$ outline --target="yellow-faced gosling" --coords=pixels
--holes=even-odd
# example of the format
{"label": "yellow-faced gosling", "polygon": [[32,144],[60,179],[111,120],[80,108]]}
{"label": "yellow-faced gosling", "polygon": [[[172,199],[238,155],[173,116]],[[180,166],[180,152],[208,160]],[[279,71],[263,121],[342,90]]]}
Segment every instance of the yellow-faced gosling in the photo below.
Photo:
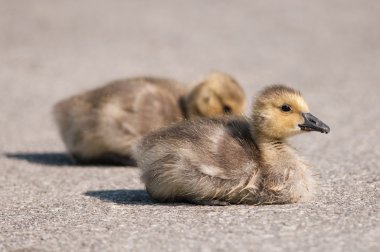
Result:
{"label": "yellow-faced gosling", "polygon": [[164,202],[184,201],[200,204],[222,205],[231,204],[280,204],[307,201],[313,196],[314,188],[314,180],[307,164],[299,157],[294,149],[286,142],[286,138],[302,132],[315,131],[326,133],[330,131],[329,127],[311,114],[305,101],[299,92],[288,87],[279,85],[269,87],[263,90],[254,102],[252,114],[249,119],[241,118],[231,118],[205,119],[191,122],[187,121],[154,132],[143,138],[134,150],[138,165],[142,168],[142,179],[150,196],[157,201]]}
{"label": "yellow-faced gosling", "polygon": [[110,83],[102,87],[71,97],[56,104],[54,108],[54,115],[62,138],[71,156],[80,163],[100,163],[133,165],[134,161],[131,157],[131,148],[142,136],[154,130],[182,120],[200,117],[213,117],[225,114],[231,114],[235,115],[243,113],[246,101],[243,90],[233,78],[223,73],[212,73],[207,76],[188,92],[186,87],[177,81],[167,79],[143,77],[120,80]]}

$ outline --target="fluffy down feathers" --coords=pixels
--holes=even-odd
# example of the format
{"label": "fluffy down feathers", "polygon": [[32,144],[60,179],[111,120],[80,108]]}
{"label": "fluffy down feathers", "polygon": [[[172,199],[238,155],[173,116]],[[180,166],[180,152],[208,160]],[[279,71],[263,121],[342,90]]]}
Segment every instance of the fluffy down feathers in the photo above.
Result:
{"label": "fluffy down feathers", "polygon": [[[143,77],[116,81],[99,88],[69,98],[58,103],[54,108],[54,115],[62,138],[69,152],[73,158],[81,163],[97,163],[135,165],[132,156],[132,147],[141,137],[154,130],[177,122],[186,118],[202,117],[206,116],[211,117],[223,115],[225,111],[216,108],[229,106],[228,114],[240,114],[244,111],[245,99],[244,94],[239,84],[226,74],[214,73],[209,75],[189,92],[184,85],[175,80]],[[227,89],[231,91],[227,95],[220,89]],[[197,90],[206,91],[199,94]],[[199,114],[198,111],[204,111],[204,114]],[[201,103],[193,102],[201,99]]]}
{"label": "fluffy down feathers", "polygon": [[[314,192],[314,180],[308,165],[300,158],[292,147],[286,142],[286,138],[297,133],[301,133],[301,125],[305,123],[302,114],[309,112],[301,95],[290,88],[275,86],[263,91],[256,100],[251,118],[224,118],[182,122],[167,128],[156,131],[143,138],[135,148],[135,153],[138,165],[142,168],[142,180],[145,184],[147,190],[153,199],[163,202],[186,201],[201,204],[254,204],[291,203],[310,200]],[[290,107],[290,110],[282,110],[284,104]]]}

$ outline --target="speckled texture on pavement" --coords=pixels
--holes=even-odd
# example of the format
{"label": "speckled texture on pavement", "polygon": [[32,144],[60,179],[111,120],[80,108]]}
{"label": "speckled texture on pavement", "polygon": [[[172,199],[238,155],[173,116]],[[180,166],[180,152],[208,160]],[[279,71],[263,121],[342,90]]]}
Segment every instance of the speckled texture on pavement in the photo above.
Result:
{"label": "speckled texture on pavement", "polygon": [[[7,251],[380,251],[380,105],[380,2],[367,0],[285,1],[97,1],[0,0],[0,212],[0,250]],[[131,167],[75,167],[67,158],[51,117],[51,107],[57,101],[71,94],[94,87],[116,78],[146,74],[171,77],[192,83],[211,70],[221,70],[233,74],[243,86],[249,97],[266,85],[279,82],[289,84],[303,92],[313,113],[331,126],[331,135],[312,133],[291,140],[297,148],[313,165],[320,178],[320,190],[314,202],[302,204],[263,206],[232,206],[224,207],[160,204],[151,202],[139,179],[139,169]]]}

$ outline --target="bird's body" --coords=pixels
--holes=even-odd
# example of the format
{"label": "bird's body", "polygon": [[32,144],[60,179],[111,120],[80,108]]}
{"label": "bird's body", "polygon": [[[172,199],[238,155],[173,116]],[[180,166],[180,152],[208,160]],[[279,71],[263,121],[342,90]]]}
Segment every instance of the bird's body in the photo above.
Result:
{"label": "bird's body", "polygon": [[[275,132],[262,130],[261,125],[270,128],[278,133],[285,132],[285,123],[278,128],[274,127],[280,123],[275,122],[281,119],[278,114],[273,127],[269,127],[271,118],[270,110],[278,110],[277,105],[263,108],[256,101],[253,118],[233,118],[205,119],[192,122],[181,122],[168,128],[156,131],[147,136],[136,146],[135,153],[138,165],[142,168],[142,179],[151,197],[162,202],[185,201],[201,204],[253,204],[290,203],[309,200],[312,196],[314,191],[314,179],[308,166],[287,143],[284,137],[277,137]],[[283,135],[293,135],[293,125]],[[290,114],[284,114],[284,120],[290,119]],[[258,99],[263,102],[264,93]],[[307,111],[307,106],[299,109]],[[297,123],[302,121],[295,116]],[[285,93],[285,89],[280,90]]]}
{"label": "bird's body", "polygon": [[55,105],[55,116],[63,139],[70,153],[78,160],[84,162],[118,162],[124,160],[129,163],[129,158],[124,159],[123,156],[128,157],[131,152],[131,146],[143,135],[156,129],[178,121],[183,118],[183,112],[180,105],[181,99],[186,92],[185,86],[169,79],[138,78],[113,82],[103,87],[69,98]]}
{"label": "bird's body", "polygon": [[[214,104],[203,103],[204,99],[211,100],[213,93],[207,89],[210,85],[216,83],[221,85],[234,86],[239,94],[236,101],[227,100],[230,104],[233,113],[241,113],[244,108],[245,99],[241,88],[233,79],[229,80],[226,75],[216,74],[217,77],[224,76],[224,81],[215,81],[214,76],[211,81],[206,80],[197,86],[198,90],[201,86],[201,92],[190,92],[183,84],[171,79],[142,77],[116,81],[99,88],[71,97],[58,103],[54,108],[54,115],[62,138],[69,152],[73,158],[81,163],[100,163],[133,165],[134,161],[132,157],[132,146],[143,136],[152,131],[187,118],[213,116],[223,113],[223,105],[226,101],[216,103],[218,111],[215,111]],[[212,111],[208,114],[201,114],[202,109],[207,112]],[[192,99],[188,98],[191,93]]]}
{"label": "bird's body", "polygon": [[202,120],[194,122],[182,122],[169,128],[153,133],[141,143],[141,148],[138,153],[138,164],[143,170],[143,180],[150,195],[155,199],[163,202],[172,201],[186,201],[205,204],[227,202],[232,203],[255,204],[296,202],[309,199],[315,189],[312,175],[306,164],[297,156],[292,148],[285,142],[276,141],[258,144],[250,132],[249,122],[243,118],[224,119]]}

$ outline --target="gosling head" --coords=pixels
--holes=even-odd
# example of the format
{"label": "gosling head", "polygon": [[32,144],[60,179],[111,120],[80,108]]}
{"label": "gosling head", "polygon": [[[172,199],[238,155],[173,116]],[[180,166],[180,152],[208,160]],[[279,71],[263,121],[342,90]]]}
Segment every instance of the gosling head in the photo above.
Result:
{"label": "gosling head", "polygon": [[252,115],[252,123],[253,131],[268,138],[275,139],[282,139],[304,132],[316,131],[328,134],[331,128],[309,112],[308,106],[300,92],[288,87],[280,85],[276,85],[267,88],[261,92],[254,103]]}
{"label": "gosling head", "polygon": [[190,93],[187,98],[186,104],[187,106],[187,113],[189,118],[202,117],[215,117],[225,115],[238,115],[244,112],[246,104],[246,98],[243,90],[237,82],[229,75],[222,73],[211,73],[204,78]]}

